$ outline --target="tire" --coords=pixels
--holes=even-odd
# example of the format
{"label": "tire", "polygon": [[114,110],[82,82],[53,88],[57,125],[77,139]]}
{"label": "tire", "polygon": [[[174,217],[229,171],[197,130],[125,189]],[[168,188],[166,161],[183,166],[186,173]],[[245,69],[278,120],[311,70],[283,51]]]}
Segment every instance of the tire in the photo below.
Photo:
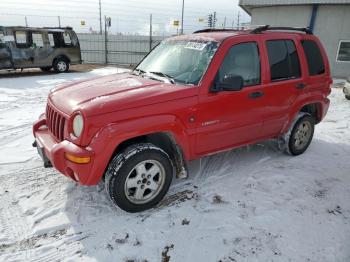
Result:
{"label": "tire", "polygon": [[49,72],[52,68],[53,67],[40,67],[41,71],[45,72]]}
{"label": "tire", "polygon": [[348,100],[350,100],[350,95],[345,95],[345,98]]}
{"label": "tire", "polygon": [[305,115],[299,119],[295,124],[291,132],[291,134],[288,143],[288,153],[295,156],[304,153],[309,146],[313,138],[315,121],[312,117],[308,115]]}
{"label": "tire", "polygon": [[125,211],[132,213],[143,211],[151,208],[158,204],[163,199],[169,188],[173,177],[174,169],[171,160],[166,152],[150,143],[141,143],[130,146],[121,153],[116,155],[111,161],[108,167],[105,177],[105,189],[110,198],[113,203]]}
{"label": "tire", "polygon": [[53,67],[56,72],[60,73],[67,72],[69,69],[69,63],[67,59],[63,58],[58,58],[54,60]]}

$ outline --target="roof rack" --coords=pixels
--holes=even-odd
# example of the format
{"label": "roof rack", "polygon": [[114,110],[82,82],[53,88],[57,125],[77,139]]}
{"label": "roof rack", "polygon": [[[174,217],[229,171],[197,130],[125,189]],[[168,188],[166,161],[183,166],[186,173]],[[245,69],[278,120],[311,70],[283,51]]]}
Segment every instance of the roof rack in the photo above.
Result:
{"label": "roof rack", "polygon": [[194,32],[193,33],[193,34],[200,33],[215,32],[235,32],[240,31],[242,30],[232,29],[220,29],[206,28],[208,29],[204,29],[198,30]]}
{"label": "roof rack", "polygon": [[72,30],[73,28],[69,26],[65,26],[67,27],[43,27],[41,28],[48,29],[65,29]]}
{"label": "roof rack", "polygon": [[261,32],[270,30],[283,31],[297,31],[304,32],[307,34],[313,34],[311,30],[309,28],[293,27],[272,27],[269,25],[263,25],[265,26],[260,26],[252,30],[250,33],[253,34],[261,33]]}
{"label": "roof rack", "polygon": [[64,29],[68,30],[72,30],[73,28],[69,26],[63,27],[36,27],[20,26],[0,26],[0,28],[11,28],[28,29],[33,29],[37,30],[44,29],[60,29],[64,30]]}

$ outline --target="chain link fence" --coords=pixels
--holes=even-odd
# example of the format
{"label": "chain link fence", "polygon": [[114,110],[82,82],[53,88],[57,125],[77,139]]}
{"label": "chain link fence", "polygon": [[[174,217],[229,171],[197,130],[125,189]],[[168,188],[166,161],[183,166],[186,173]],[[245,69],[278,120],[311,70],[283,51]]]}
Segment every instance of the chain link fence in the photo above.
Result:
{"label": "chain link fence", "polygon": [[82,57],[84,63],[101,63],[122,65],[129,66],[138,64],[151,49],[162,41],[166,37],[162,36],[155,36],[123,35],[109,35],[107,36],[99,34],[77,34],[80,42]]}

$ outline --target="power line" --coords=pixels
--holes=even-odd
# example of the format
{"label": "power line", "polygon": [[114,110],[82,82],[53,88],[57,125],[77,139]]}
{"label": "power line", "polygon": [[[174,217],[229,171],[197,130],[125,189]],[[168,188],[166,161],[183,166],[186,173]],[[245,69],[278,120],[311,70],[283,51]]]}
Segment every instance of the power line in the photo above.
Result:
{"label": "power line", "polygon": [[[155,30],[173,31],[177,29],[171,26],[172,20],[186,20],[187,24],[181,26],[182,30],[193,30],[205,27],[206,20],[201,24],[198,18],[205,18],[209,8],[200,7],[199,9],[186,11],[186,13],[182,13],[181,1],[174,3],[170,3],[165,6],[153,6],[147,5],[143,2],[139,2],[134,0],[130,0],[126,3],[111,2],[106,0],[82,0],[58,1],[52,0],[46,5],[44,9],[34,9],[35,4],[28,4],[28,2],[23,0],[1,0],[0,9],[2,11],[0,21],[5,19],[3,16],[12,16],[52,18],[57,21],[57,16],[66,21],[65,24],[78,24],[78,21],[87,20],[95,29],[99,21],[100,34],[102,32],[101,25],[102,12],[112,18],[117,27],[117,31],[121,27],[123,31],[137,31],[149,24],[149,13],[153,12],[152,20],[152,24],[156,26]],[[237,12],[230,11],[226,10],[222,12],[215,8],[217,12],[224,24],[226,20],[230,21]],[[79,9],[82,16],[78,15],[76,9]],[[13,6],[20,3],[21,7]],[[31,2],[39,2],[36,0],[32,0]],[[81,31],[85,29],[78,27]],[[86,9],[82,11],[82,7]],[[48,23],[43,20],[42,22]],[[93,11],[94,7],[96,11]],[[132,17],[130,14],[132,11]]]}
{"label": "power line", "polygon": [[[132,5],[123,3],[122,5],[117,3],[110,3],[103,1],[103,5],[109,8],[106,8],[109,12],[117,10],[126,10],[130,11],[131,9],[135,12],[135,9],[141,10],[145,12],[145,10],[149,10],[153,12],[159,10],[161,13],[176,14],[179,12],[176,10],[169,10],[168,3],[166,7],[157,7],[153,6],[145,5],[138,3],[138,5]],[[74,5],[71,7],[76,7],[80,9],[82,4],[84,5],[89,4],[94,4],[97,8],[98,2],[94,3],[90,2],[70,1],[66,3],[74,3],[79,5]],[[5,8],[10,9],[15,9],[7,6],[14,4],[28,5],[28,2],[24,1],[13,0],[7,3]],[[186,13],[190,13],[194,15],[198,14],[203,15],[209,11],[206,9],[196,9],[200,11],[196,11],[190,10]],[[67,4],[63,3],[55,4],[57,3],[52,3],[45,6],[55,6],[65,8],[67,8]],[[215,8],[218,13],[232,13],[227,10],[222,10]],[[42,9],[41,7],[40,11],[56,11],[58,10]],[[181,6],[179,4],[177,9],[181,10]],[[96,13],[94,12],[84,11],[84,13],[88,12],[89,13]],[[28,8],[23,8],[23,10],[31,10]],[[2,0],[2,2],[8,0]],[[35,11],[39,11],[36,8]],[[17,9],[19,8],[14,8]]]}

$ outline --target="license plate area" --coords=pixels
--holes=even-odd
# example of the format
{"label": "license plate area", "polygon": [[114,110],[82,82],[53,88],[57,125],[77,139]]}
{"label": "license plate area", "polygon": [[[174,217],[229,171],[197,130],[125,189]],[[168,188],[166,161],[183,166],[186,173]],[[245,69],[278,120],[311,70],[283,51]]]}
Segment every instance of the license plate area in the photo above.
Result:
{"label": "license plate area", "polygon": [[40,156],[42,159],[44,163],[44,167],[47,168],[52,167],[52,165],[50,161],[46,155],[45,152],[44,148],[41,145],[40,147],[40,142],[39,144],[37,140],[35,144],[36,145],[37,151]]}

